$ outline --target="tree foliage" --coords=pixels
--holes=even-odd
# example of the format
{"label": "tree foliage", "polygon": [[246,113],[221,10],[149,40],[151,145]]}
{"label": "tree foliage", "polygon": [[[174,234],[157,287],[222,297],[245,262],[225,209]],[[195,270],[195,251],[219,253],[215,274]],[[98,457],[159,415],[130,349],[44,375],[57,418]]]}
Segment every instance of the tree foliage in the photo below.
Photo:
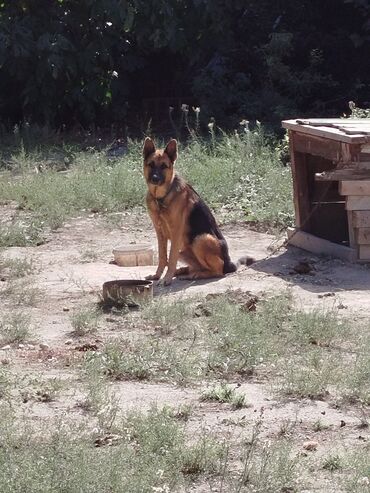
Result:
{"label": "tree foliage", "polygon": [[55,126],[79,124],[85,126],[121,123],[130,116],[130,109],[137,111],[143,98],[158,97],[185,97],[202,107],[202,113],[227,124],[241,117],[277,121],[283,117],[298,116],[331,115],[343,111],[350,99],[364,103],[369,87],[368,51],[370,42],[370,0],[166,0],[0,0],[0,102],[1,122],[11,124],[25,120]]}

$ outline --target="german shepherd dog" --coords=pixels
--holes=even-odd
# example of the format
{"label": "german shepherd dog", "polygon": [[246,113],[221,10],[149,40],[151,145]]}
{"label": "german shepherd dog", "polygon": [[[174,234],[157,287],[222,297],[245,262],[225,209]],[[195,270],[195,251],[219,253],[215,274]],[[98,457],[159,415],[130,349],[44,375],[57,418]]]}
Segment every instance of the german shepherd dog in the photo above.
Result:
{"label": "german shepherd dog", "polygon": [[[188,184],[175,172],[174,167],[177,157],[177,142],[174,138],[169,141],[164,149],[157,149],[152,139],[146,137],[143,149],[144,165],[144,174],[148,188],[146,200],[149,213],[156,232],[158,243],[159,263],[155,274],[145,278],[159,281],[165,285],[170,285],[174,277],[186,280],[203,279],[217,277],[236,271],[237,267],[230,259],[226,241],[220,230],[212,213],[208,207],[193,188]],[[248,265],[254,260],[249,257],[245,257],[238,262]],[[183,261],[188,266],[177,269],[178,260]],[[169,258],[167,258],[167,249],[168,239],[171,243]],[[166,266],[167,271],[163,279],[160,279]]]}

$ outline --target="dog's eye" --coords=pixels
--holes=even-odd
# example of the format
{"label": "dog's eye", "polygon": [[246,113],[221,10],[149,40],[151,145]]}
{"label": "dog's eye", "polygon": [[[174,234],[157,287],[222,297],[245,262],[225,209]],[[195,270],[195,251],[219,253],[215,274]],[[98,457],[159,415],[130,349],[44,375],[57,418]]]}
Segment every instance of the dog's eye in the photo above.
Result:
{"label": "dog's eye", "polygon": [[160,167],[161,167],[162,171],[163,170],[167,168],[167,165],[164,163],[162,163]]}
{"label": "dog's eye", "polygon": [[149,164],[148,162],[148,166],[152,169],[155,167],[155,163],[154,162],[150,162]]}

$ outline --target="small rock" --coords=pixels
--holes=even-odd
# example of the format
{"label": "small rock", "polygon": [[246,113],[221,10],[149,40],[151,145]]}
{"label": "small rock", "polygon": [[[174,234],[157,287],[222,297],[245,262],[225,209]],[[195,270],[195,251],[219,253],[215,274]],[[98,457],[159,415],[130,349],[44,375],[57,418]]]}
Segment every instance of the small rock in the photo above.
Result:
{"label": "small rock", "polygon": [[2,358],[1,360],[1,364],[5,366],[5,365],[9,365],[11,361],[10,360],[9,358]]}
{"label": "small rock", "polygon": [[11,349],[11,346],[10,345],[6,345],[2,347],[1,350],[5,350],[3,351]]}
{"label": "small rock", "polygon": [[71,310],[67,307],[63,307],[62,311],[63,309],[63,312],[68,312]]}
{"label": "small rock", "polygon": [[71,345],[73,342],[73,340],[71,339],[67,339],[64,344],[67,345]]}
{"label": "small rock", "polygon": [[51,347],[48,344],[44,343],[40,343],[39,346],[40,349],[44,351],[48,350]]}
{"label": "small rock", "polygon": [[23,344],[18,344],[18,348],[20,349],[24,349],[25,347],[25,345]]}
{"label": "small rock", "polygon": [[341,420],[340,423],[340,427],[342,427],[346,426],[346,422],[343,420]]}
{"label": "small rock", "polygon": [[318,446],[318,442],[316,441],[310,440],[303,443],[303,447],[305,450],[312,451],[316,450]]}

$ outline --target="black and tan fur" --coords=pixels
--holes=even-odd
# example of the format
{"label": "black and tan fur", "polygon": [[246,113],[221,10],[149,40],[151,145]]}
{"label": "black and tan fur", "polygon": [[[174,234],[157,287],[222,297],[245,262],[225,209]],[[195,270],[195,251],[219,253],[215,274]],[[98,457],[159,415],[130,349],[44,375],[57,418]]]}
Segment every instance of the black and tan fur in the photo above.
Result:
{"label": "black and tan fur", "polygon": [[[147,205],[157,236],[158,242],[159,261],[156,273],[146,279],[160,280],[166,266],[167,271],[162,281],[164,285],[170,285],[174,276],[183,279],[202,279],[222,276],[227,273],[236,271],[236,265],[230,261],[227,244],[209,208],[192,187],[173,171],[177,156],[177,141],[173,139],[169,141],[165,149],[156,149],[154,143],[150,138],[146,138],[143,149],[144,163],[144,175],[148,186]],[[178,260],[183,261],[188,266],[177,269]],[[167,256],[168,240],[172,243],[168,258]]]}

